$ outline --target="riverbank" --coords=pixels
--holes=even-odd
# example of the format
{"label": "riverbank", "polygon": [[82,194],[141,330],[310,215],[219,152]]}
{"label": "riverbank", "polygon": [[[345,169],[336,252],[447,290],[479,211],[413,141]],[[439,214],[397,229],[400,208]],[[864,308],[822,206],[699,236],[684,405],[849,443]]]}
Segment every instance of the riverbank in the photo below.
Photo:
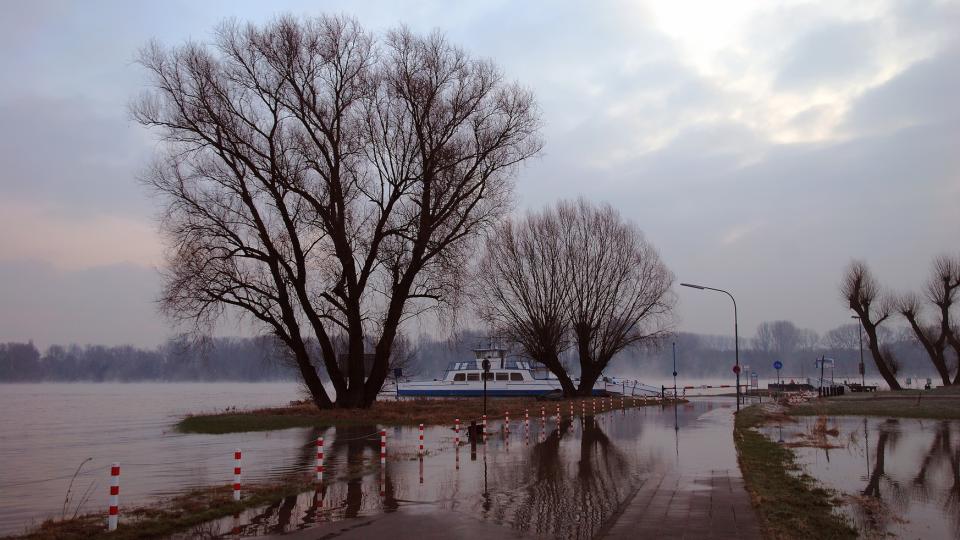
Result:
{"label": "riverbank", "polygon": [[743,409],[736,415],[733,435],[741,470],[747,490],[760,520],[765,538],[784,539],[821,538],[856,539],[857,533],[844,518],[835,513],[832,493],[822,488],[809,476],[800,472],[793,452],[767,438],[756,429],[774,417],[764,406],[755,405]]}
{"label": "riverbank", "polygon": [[[484,413],[483,398],[458,398],[453,399],[418,399],[376,402],[368,409],[339,409],[319,410],[311,403],[300,403],[284,407],[264,408],[234,412],[188,415],[176,424],[176,429],[183,433],[218,434],[274,430],[301,427],[349,426],[362,425],[453,425],[458,418],[465,430],[472,420],[480,422]],[[598,398],[555,401],[539,401],[533,398],[496,398],[487,400],[486,412],[489,421],[502,420],[509,411],[511,421],[522,421],[526,410],[532,419],[538,418],[543,410],[547,417],[554,418],[558,405],[563,416],[569,415],[571,405],[578,416],[584,408],[591,415],[594,405],[597,412],[621,407],[620,398]],[[659,405],[660,401],[626,398],[621,403],[626,408]]]}
{"label": "riverbank", "polygon": [[929,391],[907,390],[852,394],[819,399],[791,407],[789,411],[790,415],[811,416],[873,416],[907,418],[950,419],[960,419],[960,394],[955,388],[944,388]]}

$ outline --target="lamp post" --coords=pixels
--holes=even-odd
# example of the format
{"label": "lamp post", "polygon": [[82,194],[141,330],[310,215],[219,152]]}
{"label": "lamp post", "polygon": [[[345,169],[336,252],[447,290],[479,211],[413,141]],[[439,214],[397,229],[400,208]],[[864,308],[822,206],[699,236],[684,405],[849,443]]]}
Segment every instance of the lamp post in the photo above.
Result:
{"label": "lamp post", "polygon": [[734,309],[735,348],[735,364],[734,371],[736,375],[736,400],[737,398],[736,410],[739,411],[740,407],[740,375],[739,354],[738,331],[738,324],[737,307],[735,299],[731,293],[725,290],[700,285],[685,283],[681,283],[681,286],[689,287],[700,290],[707,290],[719,292],[726,294],[732,300]]}
{"label": "lamp post", "polygon": [[[862,323],[858,321],[859,349],[860,353],[860,357],[859,370],[861,374],[861,386],[865,386],[865,367],[863,357],[862,330],[863,331]],[[854,315],[850,317],[859,321],[860,321],[862,317]]]}

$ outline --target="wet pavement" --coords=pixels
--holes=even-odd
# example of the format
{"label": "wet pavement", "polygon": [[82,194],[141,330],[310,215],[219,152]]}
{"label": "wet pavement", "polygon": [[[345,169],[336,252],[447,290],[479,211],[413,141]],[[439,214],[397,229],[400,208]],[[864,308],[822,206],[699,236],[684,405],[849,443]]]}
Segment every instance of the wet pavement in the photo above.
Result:
{"label": "wet pavement", "polygon": [[798,447],[794,449],[804,470],[823,485],[836,491],[844,503],[840,508],[864,538],[893,537],[902,538],[960,538],[960,421],[870,417],[833,417],[822,420],[815,417],[800,417],[798,423],[767,426],[764,431],[771,438],[792,445],[815,443],[818,447]]}
{"label": "wet pavement", "polygon": [[417,428],[393,428],[388,431],[388,461],[386,467],[379,466],[377,426],[356,426],[348,429],[304,430],[303,465],[307,470],[313,464],[311,440],[321,433],[327,441],[326,480],[312,491],[195,528],[184,537],[353,538],[503,538],[526,537],[567,538],[631,538],[647,536],[662,538],[759,538],[757,524],[741,480],[732,441],[732,399],[699,399],[687,404],[598,411],[596,416],[570,418],[566,403],[559,423],[553,409],[543,422],[539,410],[531,410],[530,424],[514,419],[508,434],[502,421],[490,421],[488,442],[453,444],[453,429],[438,427],[425,429],[426,456],[417,458]]}

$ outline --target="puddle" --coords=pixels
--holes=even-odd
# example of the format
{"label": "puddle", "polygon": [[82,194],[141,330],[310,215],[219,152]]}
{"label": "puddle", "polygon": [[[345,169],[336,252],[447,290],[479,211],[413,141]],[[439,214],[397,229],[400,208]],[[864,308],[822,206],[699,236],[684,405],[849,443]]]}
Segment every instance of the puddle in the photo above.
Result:
{"label": "puddle", "polygon": [[[176,538],[206,537],[210,538],[259,536],[292,532],[339,521],[395,513],[442,519],[444,523],[459,523],[484,525],[502,527],[523,535],[580,538],[592,538],[614,519],[623,504],[647,478],[677,472],[690,479],[683,488],[692,492],[711,488],[692,478],[715,470],[736,470],[736,460],[732,445],[731,400],[698,400],[685,405],[612,411],[585,418],[541,421],[539,411],[531,411],[529,431],[522,420],[513,420],[509,434],[501,421],[490,421],[487,443],[454,445],[453,429],[438,427],[425,429],[425,457],[417,458],[418,429],[397,427],[388,431],[388,461],[385,469],[379,465],[379,440],[376,425],[324,430],[326,444],[326,481],[313,490],[198,527]],[[303,470],[310,469],[313,449],[308,443],[318,432],[309,430],[303,444]]]}
{"label": "puddle", "polygon": [[[845,502],[840,509],[865,537],[944,538],[960,538],[960,421],[850,417],[826,418],[826,433],[822,421],[815,417],[800,417],[797,423],[767,426],[763,430],[768,437],[792,446],[805,470],[823,485],[839,492]],[[821,435],[832,448],[807,446],[811,441],[811,433]]]}

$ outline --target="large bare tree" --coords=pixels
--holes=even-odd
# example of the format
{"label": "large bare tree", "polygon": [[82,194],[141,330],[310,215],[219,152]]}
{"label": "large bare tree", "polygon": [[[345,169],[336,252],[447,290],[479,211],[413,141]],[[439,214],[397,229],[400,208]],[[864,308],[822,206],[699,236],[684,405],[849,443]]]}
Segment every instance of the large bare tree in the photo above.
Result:
{"label": "large bare tree", "polygon": [[880,298],[880,287],[864,261],[852,261],[848,267],[840,286],[841,294],[848,305],[859,317],[867,338],[868,347],[880,374],[892,390],[900,390],[901,386],[896,378],[896,363],[889,350],[882,348],[878,335],[878,330],[884,322],[889,320],[894,310],[895,301],[888,297]]}
{"label": "large bare tree", "polygon": [[[898,299],[897,309],[908,322],[917,339],[923,347],[945,385],[960,384],[960,368],[957,364],[960,357],[960,347],[958,347],[955,325],[951,323],[952,310],[960,290],[960,258],[942,255],[934,259],[924,293],[925,299],[935,308],[937,320],[932,323],[926,323],[922,318],[923,302],[919,294],[913,293],[904,294]],[[953,347],[956,357],[951,359],[949,345]],[[957,371],[951,376],[953,370]]]}
{"label": "large bare tree", "polygon": [[[504,335],[520,344],[526,354],[543,363],[558,376],[565,394],[590,395],[595,383],[614,356],[628,347],[660,337],[670,329],[675,299],[671,291],[673,276],[637,226],[627,221],[609,205],[594,206],[582,198],[574,202],[560,202],[555,207],[500,227],[487,243],[477,281],[481,291],[481,313]],[[576,387],[558,356],[573,344],[579,358],[580,380]]]}
{"label": "large bare tree", "polygon": [[674,277],[637,225],[626,220],[610,204],[595,206],[581,198],[574,202],[560,202],[557,211],[566,244],[566,258],[570,275],[569,317],[580,365],[580,383],[577,390],[580,395],[589,395],[595,383],[614,356],[625,348],[662,337],[672,328],[675,297],[671,289]]}
{"label": "large bare tree", "polygon": [[[165,205],[161,228],[170,244],[161,306],[168,315],[204,330],[230,310],[249,316],[287,345],[317,406],[369,407],[384,383],[395,338],[404,320],[449,301],[460,287],[465,258],[478,234],[496,222],[506,209],[517,165],[540,151],[539,118],[531,93],[505,81],[492,62],[474,59],[437,33],[421,37],[402,27],[378,38],[347,17],[324,16],[307,19],[284,17],[263,26],[223,23],[212,46],[191,43],[170,49],[152,43],[139,58],[151,77],[152,88],[132,106],[134,118],[160,133],[165,151],[146,179]],[[328,375],[336,394],[334,402],[321,383],[321,370]],[[346,334],[346,351],[335,350],[332,333]],[[373,367],[364,369],[366,341],[372,340]],[[338,355],[347,355],[346,370],[338,367]],[[319,342],[319,354],[311,354],[310,340]]]}
{"label": "large bare tree", "polygon": [[557,376],[565,395],[573,395],[576,388],[560,355],[570,347],[568,310],[569,266],[565,256],[565,245],[556,211],[549,209],[541,213],[533,212],[515,221],[505,221],[487,239],[484,252],[478,264],[474,290],[478,293],[475,304],[482,319],[488,323],[497,335],[519,345],[525,355],[541,363]]}

